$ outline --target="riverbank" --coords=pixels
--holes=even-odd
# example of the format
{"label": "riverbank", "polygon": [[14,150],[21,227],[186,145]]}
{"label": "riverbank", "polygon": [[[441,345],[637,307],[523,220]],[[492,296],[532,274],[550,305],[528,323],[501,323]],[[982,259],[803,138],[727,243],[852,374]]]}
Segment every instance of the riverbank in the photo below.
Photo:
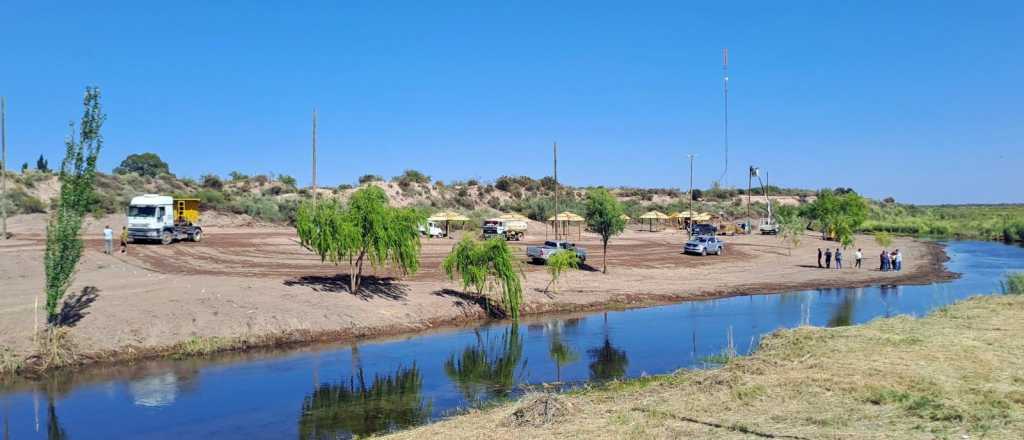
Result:
{"label": "riverbank", "polygon": [[[204,242],[133,246],[128,255],[103,255],[99,241],[87,240],[88,249],[65,303],[71,321],[66,331],[74,345],[69,365],[129,361],[153,357],[202,355],[218,351],[397,335],[489,319],[480,302],[462,293],[458,285],[445,279],[438,266],[455,241],[451,240],[424,240],[420,273],[404,278],[386,271],[374,272],[364,292],[350,294],[341,268],[325,264],[297,244],[291,228],[210,225]],[[556,294],[544,290],[549,280],[543,267],[524,263],[524,315],[637,307],[708,298],[806,289],[935,282],[953,277],[942,267],[946,257],[941,245],[901,237],[893,244],[907,256],[903,273],[876,271],[878,249],[870,237],[857,237],[867,259],[864,269],[852,269],[852,252],[847,251],[847,269],[835,272],[816,268],[816,248],[836,246],[808,233],[799,246],[791,250],[775,236],[728,236],[726,256],[684,256],[678,252],[686,236],[678,231],[644,232],[632,229],[611,241],[608,258],[609,274],[599,273],[600,245],[596,235],[581,233],[579,242],[590,249],[590,267],[564,275]],[[33,318],[33,304],[43,283],[42,264],[43,233],[40,222],[20,215],[12,224],[16,239],[0,243],[0,285],[9,286],[11,294],[0,296],[0,349],[6,350],[4,365],[17,366],[35,350],[32,344],[35,319],[44,322],[41,313]],[[517,252],[544,239],[544,226],[534,225],[524,242],[513,243]],[[104,221],[93,221],[87,236],[95,236]]]}
{"label": "riverbank", "polygon": [[780,331],[763,340],[757,354],[731,359],[721,369],[690,371],[612,383],[558,396],[535,395],[493,408],[476,411],[387,437],[392,439],[459,438],[765,438],[1018,438],[1024,429],[1024,351],[1024,295],[978,297],[943,308],[921,319],[902,317],[877,320],[861,326],[833,328],[802,328]]}

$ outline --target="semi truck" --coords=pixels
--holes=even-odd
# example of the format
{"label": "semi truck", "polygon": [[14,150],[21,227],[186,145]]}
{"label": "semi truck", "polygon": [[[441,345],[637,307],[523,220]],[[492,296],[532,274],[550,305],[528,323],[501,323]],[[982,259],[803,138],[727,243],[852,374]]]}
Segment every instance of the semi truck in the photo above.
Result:
{"label": "semi truck", "polygon": [[165,245],[181,240],[196,242],[201,241],[203,232],[199,224],[199,199],[189,198],[181,198],[152,194],[147,194],[132,198],[127,210],[127,224],[129,240],[133,242],[144,241],[158,241]]}

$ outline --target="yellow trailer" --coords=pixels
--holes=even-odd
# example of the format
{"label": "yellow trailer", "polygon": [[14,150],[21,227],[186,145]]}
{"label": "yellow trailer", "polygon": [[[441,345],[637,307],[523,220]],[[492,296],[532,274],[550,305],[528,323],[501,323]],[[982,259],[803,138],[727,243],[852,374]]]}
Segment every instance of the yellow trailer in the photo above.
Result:
{"label": "yellow trailer", "polygon": [[189,226],[198,224],[200,217],[199,209],[200,199],[194,198],[174,198],[174,223],[177,225],[187,225]]}

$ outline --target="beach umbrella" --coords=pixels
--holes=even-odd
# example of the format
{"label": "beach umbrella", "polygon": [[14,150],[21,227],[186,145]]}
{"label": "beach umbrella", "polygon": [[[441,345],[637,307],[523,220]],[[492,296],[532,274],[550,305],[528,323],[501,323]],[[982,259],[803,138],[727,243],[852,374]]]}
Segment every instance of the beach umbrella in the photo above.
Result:
{"label": "beach umbrella", "polygon": [[446,235],[450,237],[450,222],[465,222],[471,220],[467,217],[454,211],[442,211],[437,213],[436,213],[428,218],[429,221],[440,222],[444,222]]}
{"label": "beach umbrella", "polygon": [[650,211],[638,217],[642,220],[647,220],[650,226],[650,230],[653,232],[653,226],[654,222],[660,223],[665,220],[669,218],[667,215],[658,211]]}
{"label": "beach umbrella", "polygon": [[[582,223],[586,221],[584,218],[574,213],[567,211],[565,211],[549,218],[548,217],[548,222],[555,225],[559,223],[564,224],[568,227],[571,223],[576,223],[578,227],[578,238],[581,238],[581,233]],[[555,226],[556,234],[556,240],[557,238],[557,226]]]}

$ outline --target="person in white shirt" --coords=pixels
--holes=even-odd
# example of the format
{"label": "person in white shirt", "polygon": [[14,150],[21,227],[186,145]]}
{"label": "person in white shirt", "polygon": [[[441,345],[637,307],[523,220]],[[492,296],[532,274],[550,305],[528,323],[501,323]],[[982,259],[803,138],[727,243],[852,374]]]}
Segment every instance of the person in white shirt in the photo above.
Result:
{"label": "person in white shirt", "polygon": [[112,244],[113,236],[113,231],[108,224],[103,230],[104,244],[104,253],[108,254],[112,254],[112,250],[113,246]]}
{"label": "person in white shirt", "polygon": [[862,251],[862,249],[858,249],[855,254],[855,268],[861,268],[863,256]]}

